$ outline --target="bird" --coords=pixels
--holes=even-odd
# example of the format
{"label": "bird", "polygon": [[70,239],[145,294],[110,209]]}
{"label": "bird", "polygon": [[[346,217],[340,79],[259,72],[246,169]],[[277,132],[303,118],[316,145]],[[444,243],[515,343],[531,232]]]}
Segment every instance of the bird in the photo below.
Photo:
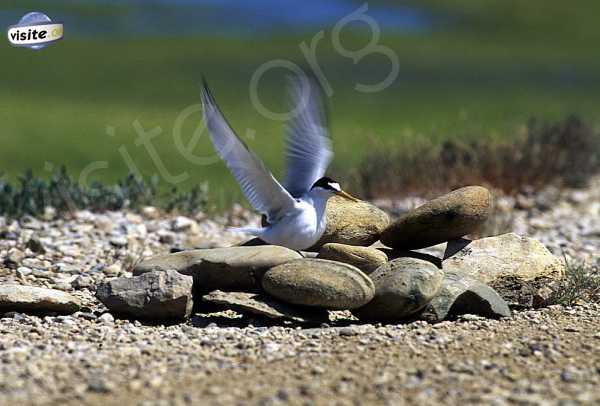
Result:
{"label": "bird", "polygon": [[216,151],[239,184],[243,193],[250,204],[256,211],[266,216],[267,225],[260,227],[240,227],[231,230],[254,235],[268,244],[282,246],[298,251],[305,250],[315,245],[324,234],[327,224],[326,205],[329,198],[336,195],[355,202],[361,201],[343,190],[339,183],[324,175],[333,157],[322,96],[322,90],[314,78],[303,74],[290,77],[289,98],[295,108],[287,124],[286,161],[286,174],[282,185],[266,167],[263,162],[234,132],[218,106],[204,77],[202,81],[201,97],[204,122]]}

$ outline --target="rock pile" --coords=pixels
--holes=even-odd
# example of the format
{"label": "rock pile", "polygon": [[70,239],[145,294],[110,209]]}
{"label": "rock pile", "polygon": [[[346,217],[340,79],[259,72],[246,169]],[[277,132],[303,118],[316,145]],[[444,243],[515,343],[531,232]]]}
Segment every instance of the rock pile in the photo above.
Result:
{"label": "rock pile", "polygon": [[[471,241],[461,238],[477,231],[486,221],[492,209],[493,200],[488,190],[477,185],[460,189],[426,203],[392,222],[384,212],[366,202],[354,203],[333,199],[327,204],[328,230],[323,238],[310,252],[300,253],[282,247],[252,244],[227,248],[201,249],[156,256],[141,262],[133,270],[134,277],[113,279],[98,286],[97,296],[114,314],[132,317],[180,320],[190,315],[191,283],[183,285],[178,291],[181,302],[176,297],[157,293],[164,287],[155,284],[147,296],[142,295],[135,285],[144,286],[162,273],[192,276],[196,307],[216,304],[245,313],[258,314],[272,318],[315,323],[326,321],[328,311],[350,310],[355,317],[367,321],[398,322],[419,319],[435,322],[467,314],[497,318],[510,316],[509,305],[532,306],[539,303],[535,292],[549,282],[560,279],[563,271],[561,263],[538,241],[514,234],[508,234]],[[411,250],[423,248],[445,242],[447,246],[444,258],[438,258]],[[372,244],[379,240],[389,248]]]}

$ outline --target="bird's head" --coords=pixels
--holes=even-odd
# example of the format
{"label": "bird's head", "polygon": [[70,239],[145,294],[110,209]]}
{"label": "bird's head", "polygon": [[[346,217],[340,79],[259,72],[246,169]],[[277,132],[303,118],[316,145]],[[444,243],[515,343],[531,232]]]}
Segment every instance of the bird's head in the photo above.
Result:
{"label": "bird's head", "polygon": [[315,192],[327,196],[337,195],[352,201],[356,202],[361,201],[342,190],[339,183],[332,179],[327,177],[322,177],[314,183],[311,188],[311,192]]}

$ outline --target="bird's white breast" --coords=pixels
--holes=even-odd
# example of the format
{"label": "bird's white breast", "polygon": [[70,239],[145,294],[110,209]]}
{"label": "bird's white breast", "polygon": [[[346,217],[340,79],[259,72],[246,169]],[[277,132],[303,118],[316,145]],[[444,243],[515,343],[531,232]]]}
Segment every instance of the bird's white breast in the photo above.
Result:
{"label": "bird's white breast", "polygon": [[290,212],[276,223],[270,226],[260,238],[271,244],[281,245],[292,249],[299,250],[307,249],[315,244],[321,237],[325,229],[326,223],[324,215],[324,205],[315,204],[311,200],[300,199],[296,204],[294,210]]}

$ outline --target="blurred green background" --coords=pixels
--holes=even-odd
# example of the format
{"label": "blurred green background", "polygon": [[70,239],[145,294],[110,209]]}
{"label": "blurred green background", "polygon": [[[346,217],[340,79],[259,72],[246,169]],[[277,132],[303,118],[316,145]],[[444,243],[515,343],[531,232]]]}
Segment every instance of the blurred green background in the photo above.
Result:
{"label": "blurred green background", "polygon": [[[65,40],[38,51],[11,47],[7,41],[0,48],[0,140],[0,171],[12,178],[28,168],[43,176],[50,168],[65,164],[72,174],[89,173],[91,177],[111,181],[120,178],[135,167],[143,176],[159,175],[166,185],[173,181],[183,188],[208,180],[212,200],[218,208],[241,199],[237,184],[215,156],[207,134],[203,132],[198,104],[201,78],[204,74],[229,122],[279,177],[282,171],[284,122],[265,118],[250,100],[250,81],[261,65],[273,60],[288,60],[302,66],[308,66],[299,44],[310,43],[320,31],[324,32],[316,48],[317,62],[333,90],[328,102],[337,169],[350,168],[359,163],[366,150],[377,147],[410,148],[425,142],[435,144],[448,139],[509,139],[523,132],[528,119],[556,120],[575,112],[597,127],[600,107],[599,2],[588,0],[567,3],[556,0],[423,0],[358,2],[350,0],[319,1],[231,0],[120,1],[56,1],[2,0],[0,21],[6,29],[28,11],[39,11],[65,24]],[[364,5],[369,5],[364,13],[376,22],[381,34],[378,42],[399,61],[399,74],[392,84],[379,92],[367,93],[356,90],[357,83],[374,84],[382,81],[391,71],[390,58],[367,47],[374,34],[364,22],[347,22],[339,33],[345,49],[363,51],[367,55],[356,61],[339,53],[332,44],[332,30],[338,22]],[[272,112],[285,112],[285,77],[290,71],[281,68],[267,70],[257,86],[260,101]],[[157,154],[136,143],[136,126],[152,132],[152,144]],[[178,144],[190,146],[188,157],[178,151]]]}

